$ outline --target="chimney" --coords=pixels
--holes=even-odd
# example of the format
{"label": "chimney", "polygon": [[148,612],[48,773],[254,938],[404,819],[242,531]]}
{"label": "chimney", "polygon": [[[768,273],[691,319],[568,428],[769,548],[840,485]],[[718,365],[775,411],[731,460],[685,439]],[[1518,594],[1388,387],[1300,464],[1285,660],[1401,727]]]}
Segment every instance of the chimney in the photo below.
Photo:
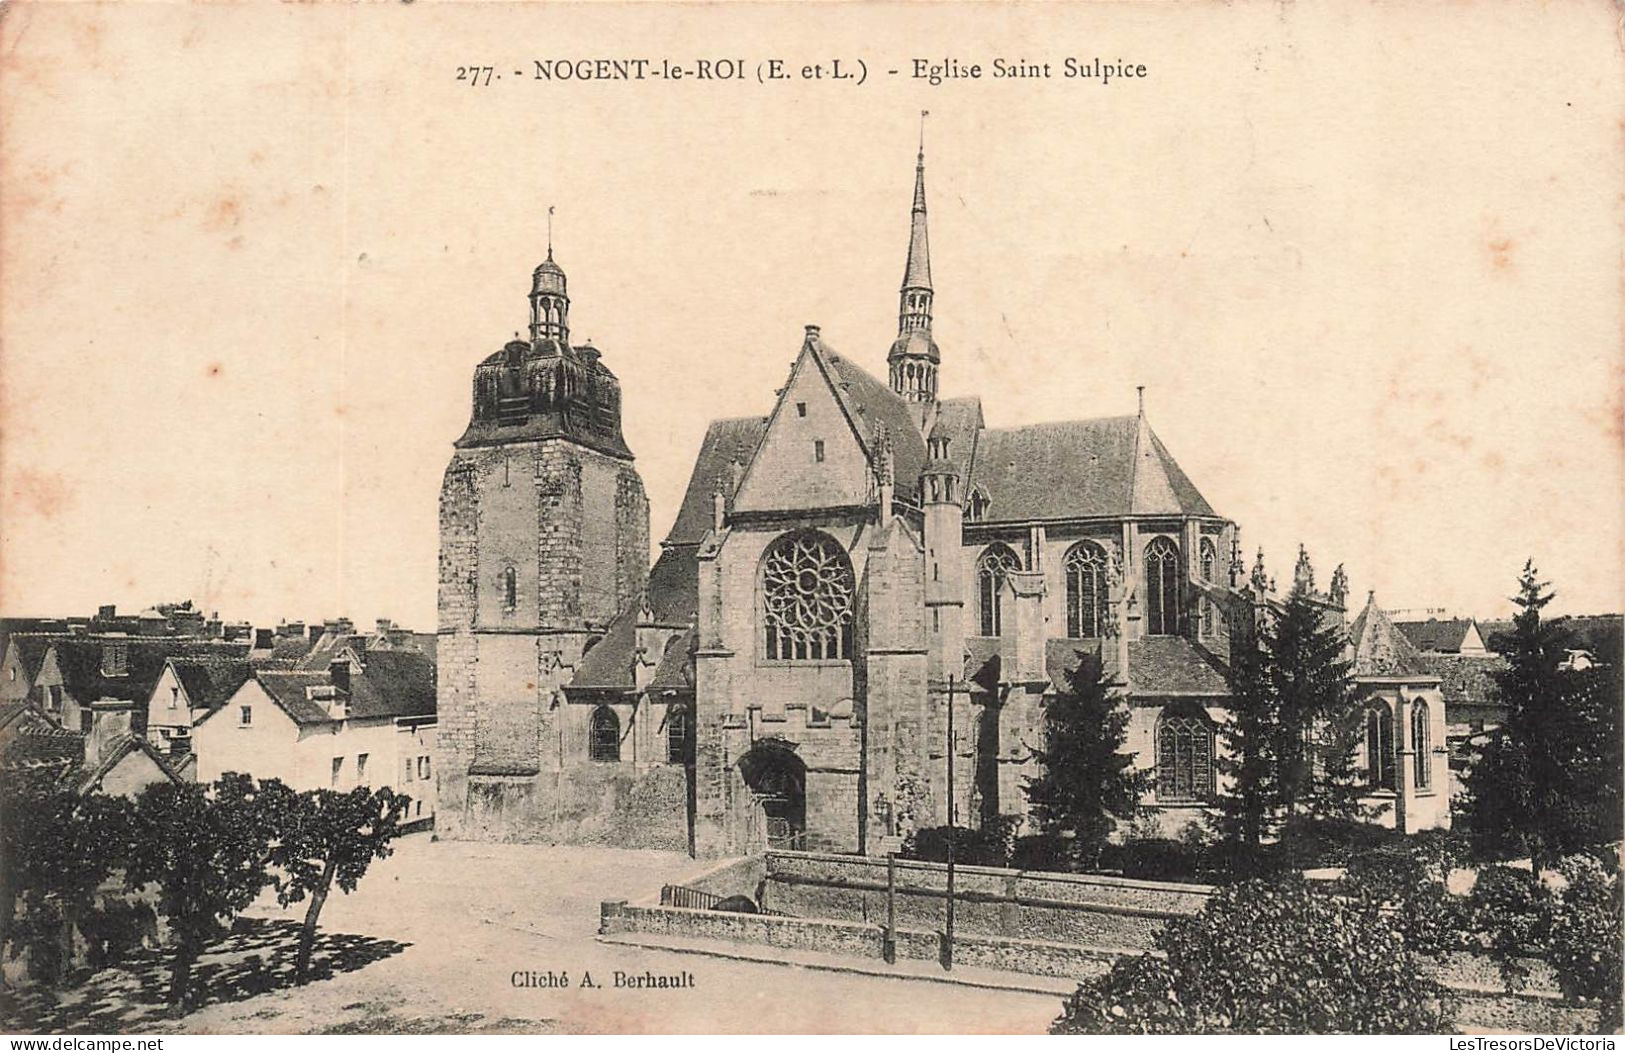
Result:
{"label": "chimney", "polygon": [[340,658],[333,660],[330,664],[329,669],[331,681],[334,688],[347,694],[351,691],[351,668],[349,660]]}
{"label": "chimney", "polygon": [[385,618],[378,618],[376,621],[376,630],[378,635],[387,638],[394,627],[392,620]]}
{"label": "chimney", "polygon": [[257,628],[253,630],[254,650],[270,650],[274,645],[273,630],[268,628]]}
{"label": "chimney", "polygon": [[318,624],[311,624],[308,628],[308,634],[307,636],[308,642],[314,645],[323,634],[325,626]]}
{"label": "chimney", "polygon": [[132,732],[133,701],[104,698],[91,703],[91,722],[86,754],[87,763],[92,765],[99,764]]}

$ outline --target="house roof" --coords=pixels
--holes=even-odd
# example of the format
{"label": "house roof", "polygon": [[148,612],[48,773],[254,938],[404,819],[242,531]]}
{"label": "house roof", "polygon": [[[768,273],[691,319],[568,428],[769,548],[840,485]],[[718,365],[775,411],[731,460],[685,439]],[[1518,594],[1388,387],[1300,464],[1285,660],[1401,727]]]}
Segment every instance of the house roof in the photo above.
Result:
{"label": "house roof", "polygon": [[27,680],[31,683],[38,675],[45,656],[48,652],[53,641],[58,638],[56,635],[43,633],[15,633],[10,636],[7,645],[15,649]]}
{"label": "house roof", "polygon": [[[125,638],[75,637],[54,639],[52,646],[65,691],[80,703],[109,698],[146,703],[168,660],[173,657],[246,657],[248,649],[246,643],[226,643],[179,638],[130,637]],[[109,676],[103,674],[104,646],[119,643],[127,645],[127,662],[125,675]]]}
{"label": "house roof", "polygon": [[1141,417],[1128,416],[1030,425],[1017,428],[983,430],[978,437],[967,492],[978,488],[990,502],[982,522],[1146,515],[1188,515],[1210,517],[1217,515]]}
{"label": "house roof", "polygon": [[174,657],[168,660],[183,688],[192,707],[215,710],[226,702],[252,674],[253,667],[247,658]]}
{"label": "house roof", "polygon": [[163,776],[173,782],[178,783],[185,781],[156,749],[142,736],[134,734],[126,734],[109,748],[101,761],[93,767],[80,773],[77,783],[77,791],[82,794],[98,789],[104,779],[131,755],[135,753],[143,753],[153,762]]}
{"label": "house roof", "polygon": [[1448,653],[1459,652],[1468,633],[1475,626],[1471,618],[1451,619],[1441,619],[1431,618],[1424,621],[1418,620],[1395,621],[1394,625],[1413,644],[1422,651],[1443,652]]}
{"label": "house roof", "polygon": [[1506,660],[1498,655],[1468,655],[1428,653],[1420,656],[1424,668],[1439,678],[1441,692],[1446,705],[1475,705],[1498,704],[1499,696],[1494,674],[1507,668]]}
{"label": "house roof", "polygon": [[[345,719],[396,718],[433,716],[436,712],[436,676],[434,663],[423,652],[386,650],[369,653],[361,669],[352,668]],[[254,678],[278,706],[299,725],[336,722],[324,702],[308,698],[309,687],[333,687],[331,668],[309,670],[261,669],[255,671]]]}
{"label": "house roof", "polygon": [[824,344],[819,337],[810,334],[807,343],[816,356],[828,366],[837,396],[843,404],[872,462],[879,425],[884,427],[892,448],[894,482],[897,494],[911,498],[918,493],[920,471],[926,460],[926,447],[916,416],[917,408],[897,395],[888,385]]}
{"label": "house roof", "polygon": [[1356,679],[1406,677],[1431,678],[1435,675],[1429,671],[1420,652],[1377,605],[1372,595],[1349,629],[1353,655],[1353,674]]}

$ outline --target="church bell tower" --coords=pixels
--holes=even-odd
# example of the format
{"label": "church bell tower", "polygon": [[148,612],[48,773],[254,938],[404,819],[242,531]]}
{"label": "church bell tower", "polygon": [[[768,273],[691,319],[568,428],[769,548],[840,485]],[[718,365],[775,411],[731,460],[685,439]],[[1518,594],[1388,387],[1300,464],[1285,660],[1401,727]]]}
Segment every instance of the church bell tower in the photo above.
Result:
{"label": "church bell tower", "polygon": [[941,355],[931,333],[933,294],[930,271],[924,174],[923,125],[922,138],[917,160],[908,255],[900,293],[898,334],[887,356],[891,389],[908,402],[933,403],[937,395],[937,373]]}

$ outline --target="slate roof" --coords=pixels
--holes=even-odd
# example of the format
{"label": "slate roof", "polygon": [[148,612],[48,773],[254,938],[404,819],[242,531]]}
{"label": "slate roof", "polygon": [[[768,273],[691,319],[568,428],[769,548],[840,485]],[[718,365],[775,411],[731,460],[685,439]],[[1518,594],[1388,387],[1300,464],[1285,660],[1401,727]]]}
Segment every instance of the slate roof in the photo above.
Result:
{"label": "slate roof", "polygon": [[1416,677],[1426,679],[1435,676],[1428,669],[1422,655],[1376,604],[1372,596],[1349,629],[1353,657],[1353,674],[1356,678],[1371,677]]}
{"label": "slate roof", "polygon": [[185,781],[147,739],[139,735],[127,734],[110,747],[102,760],[92,768],[81,772],[77,781],[77,789],[81,794],[97,790],[104,779],[110,774],[130,755],[137,752],[144,753],[155,765],[163,776],[176,783]]}
{"label": "slate roof", "polygon": [[822,344],[821,340],[809,340],[816,354],[831,368],[836,391],[855,424],[867,451],[872,452],[878,424],[883,424],[892,443],[894,480],[897,494],[911,500],[917,499],[920,471],[926,460],[926,446],[915,417],[916,408],[892,391],[889,385],[868,373],[855,363]]}
{"label": "slate roof", "polygon": [[976,487],[990,500],[983,522],[1170,514],[1212,517],[1216,514],[1141,417],[1127,416],[983,430],[977,440],[967,492]]}
{"label": "slate roof", "polygon": [[168,660],[183,688],[192,707],[205,708],[212,712],[226,702],[252,674],[254,668],[246,658],[214,658],[176,657]]}
{"label": "slate roof", "polygon": [[1473,619],[1437,619],[1431,618],[1425,621],[1411,620],[1394,622],[1395,626],[1410,642],[1423,651],[1451,653],[1460,651],[1467,634],[1474,624]]}
{"label": "slate roof", "polygon": [[[104,697],[146,703],[169,658],[182,656],[246,657],[248,649],[246,643],[225,643],[178,638],[131,637],[116,640],[94,637],[56,638],[52,644],[65,691],[84,705]],[[102,669],[104,644],[124,642],[129,650],[125,676],[103,676]]]}
{"label": "slate roof", "polygon": [[24,670],[24,675],[30,684],[37,678],[43,661],[50,648],[51,643],[59,637],[50,634],[18,633],[12,635],[8,641],[8,646],[14,647]]}
{"label": "slate roof", "polygon": [[1439,678],[1441,691],[1446,705],[1498,705],[1498,696],[1494,673],[1507,668],[1506,660],[1498,655],[1464,655],[1431,653],[1420,656],[1424,668]]}
{"label": "slate roof", "polygon": [[1128,642],[1131,687],[1135,696],[1228,696],[1229,688],[1224,666],[1217,657],[1186,637],[1152,636]]}
{"label": "slate roof", "polygon": [[694,678],[692,653],[697,644],[697,630],[692,627],[683,633],[672,636],[667,642],[649,686],[651,690],[689,692],[694,689]]}
{"label": "slate roof", "polygon": [[688,625],[695,621],[697,614],[697,546],[692,544],[665,546],[650,572],[647,588],[651,617],[658,625]]}
{"label": "slate roof", "polygon": [[[425,717],[436,714],[435,664],[420,651],[378,651],[367,656],[364,668],[351,670],[346,719]],[[278,706],[300,725],[337,722],[329,715],[326,700],[310,700],[306,690],[311,687],[330,687],[333,683],[330,669],[311,670],[261,669],[255,671],[254,678]]]}
{"label": "slate roof", "polygon": [[603,636],[587,653],[577,667],[567,687],[575,689],[629,691],[635,688],[634,664],[636,660],[637,634],[637,611],[630,609],[616,616],[608,625]]}
{"label": "slate roof", "polygon": [[739,467],[733,482],[734,487],[743,476],[743,469],[753,456],[765,430],[766,420],[762,416],[714,420],[708,426],[677,516],[666,538],[666,545],[697,544],[711,528],[713,521],[712,495],[719,476],[726,471],[731,461],[738,460]]}

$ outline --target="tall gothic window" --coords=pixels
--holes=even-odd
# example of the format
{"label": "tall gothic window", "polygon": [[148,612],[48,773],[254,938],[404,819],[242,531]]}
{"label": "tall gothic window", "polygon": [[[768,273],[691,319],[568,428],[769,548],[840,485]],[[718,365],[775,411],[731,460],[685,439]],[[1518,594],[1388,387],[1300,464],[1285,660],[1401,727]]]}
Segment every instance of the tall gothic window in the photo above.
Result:
{"label": "tall gothic window", "polygon": [[517,606],[517,577],[515,567],[509,566],[504,569],[502,577],[503,601],[504,609],[510,611],[515,610]]}
{"label": "tall gothic window", "polygon": [[1194,802],[1209,799],[1213,793],[1213,728],[1206,716],[1192,707],[1164,713],[1159,719],[1155,730],[1157,765],[1155,779],[1155,792],[1158,802]]}
{"label": "tall gothic window", "polygon": [[1067,617],[1067,635],[1073,638],[1096,638],[1102,636],[1108,595],[1106,574],[1107,554],[1100,545],[1090,541],[1082,541],[1072,547],[1063,559],[1066,578]]}
{"label": "tall gothic window", "polygon": [[615,762],[620,761],[620,721],[610,706],[600,705],[592,712],[589,733],[589,758],[594,761]]}
{"label": "tall gothic window", "polygon": [[850,657],[853,612],[854,578],[849,560],[840,546],[828,536],[810,530],[782,536],[770,546],[763,560],[763,623],[766,657],[770,660],[845,659]]}
{"label": "tall gothic window", "polygon": [[[1203,538],[1200,543],[1200,570],[1201,578],[1204,582],[1211,583],[1215,581],[1216,563],[1216,547],[1210,538]],[[1215,621],[1215,608],[1212,600],[1204,594],[1201,605],[1201,621],[1200,632],[1203,637],[1209,637],[1214,633]]]}
{"label": "tall gothic window", "polygon": [[1158,536],[1147,545],[1145,551],[1146,612],[1148,635],[1177,635],[1179,624],[1179,553],[1176,545],[1166,536]]}
{"label": "tall gothic window", "polygon": [[996,637],[1003,634],[1002,604],[1005,586],[1009,572],[1019,570],[1021,566],[1019,559],[1011,549],[1002,544],[995,544],[988,547],[977,562],[980,634],[985,637]]}
{"label": "tall gothic window", "polygon": [[691,719],[688,709],[683,705],[670,705],[667,710],[667,760],[671,763],[687,763],[690,753],[689,741],[690,737]]}
{"label": "tall gothic window", "polygon": [[1418,699],[1412,703],[1411,714],[1411,745],[1414,752],[1414,784],[1417,789],[1428,789],[1430,784],[1429,710],[1425,701]]}
{"label": "tall gothic window", "polygon": [[1379,700],[1371,704],[1366,713],[1366,752],[1367,784],[1370,789],[1395,790],[1393,719],[1387,705]]}

